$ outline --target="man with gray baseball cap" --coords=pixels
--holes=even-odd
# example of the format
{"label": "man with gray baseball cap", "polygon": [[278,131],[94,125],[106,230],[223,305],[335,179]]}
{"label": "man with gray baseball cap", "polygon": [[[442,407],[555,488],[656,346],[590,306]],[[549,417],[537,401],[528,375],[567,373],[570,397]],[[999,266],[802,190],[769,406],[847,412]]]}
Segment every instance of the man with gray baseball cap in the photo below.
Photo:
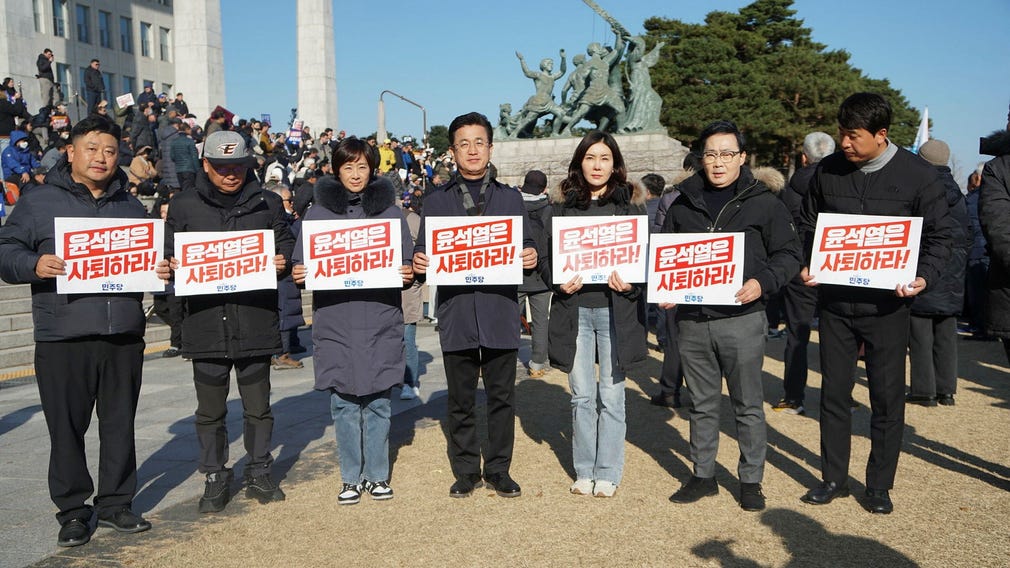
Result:
{"label": "man with gray baseball cap", "polygon": [[[281,353],[276,289],[188,296],[184,298],[182,354],[192,360],[197,401],[196,428],[200,449],[199,470],[206,475],[205,492],[199,503],[199,511],[205,513],[223,511],[230,497],[231,470],[228,466],[228,437],[225,424],[231,369],[235,369],[244,411],[244,444],[249,457],[243,473],[247,496],[263,503],[282,500],[286,497],[271,476],[271,440],[274,421],[269,401],[271,356]],[[210,134],[205,141],[201,170],[196,177],[196,191],[180,192],[173,198],[166,222],[165,257],[171,259],[169,266],[159,270],[159,275],[166,280],[180,264],[174,256],[174,237],[176,233],[190,231],[216,231],[273,230],[275,242],[274,266],[279,280],[290,272],[290,260],[295,241],[290,229],[281,198],[272,192],[264,191],[249,170],[255,162],[243,138],[237,132],[221,130]]]}

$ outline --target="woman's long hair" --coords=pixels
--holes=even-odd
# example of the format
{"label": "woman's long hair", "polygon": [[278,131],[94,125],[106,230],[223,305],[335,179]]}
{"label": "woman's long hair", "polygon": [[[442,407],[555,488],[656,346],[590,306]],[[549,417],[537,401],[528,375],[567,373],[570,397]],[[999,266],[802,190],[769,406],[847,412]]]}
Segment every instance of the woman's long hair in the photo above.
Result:
{"label": "woman's long hair", "polygon": [[627,179],[627,172],[624,160],[616,140],[611,134],[598,130],[593,130],[586,134],[579,143],[574,153],[568,169],[568,176],[560,183],[560,188],[565,198],[565,205],[582,209],[588,208],[591,201],[591,192],[590,185],[583,175],[582,164],[588,149],[596,143],[603,142],[612,152],[614,165],[612,174],[603,193],[598,197],[601,203],[613,200],[627,201],[630,197],[630,189]]}

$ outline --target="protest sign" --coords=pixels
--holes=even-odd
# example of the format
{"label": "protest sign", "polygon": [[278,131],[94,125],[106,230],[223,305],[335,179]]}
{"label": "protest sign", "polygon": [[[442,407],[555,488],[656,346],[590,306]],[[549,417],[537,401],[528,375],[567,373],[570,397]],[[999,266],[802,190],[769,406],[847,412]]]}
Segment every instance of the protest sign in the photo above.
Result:
{"label": "protest sign", "polygon": [[616,271],[626,283],[641,283],[645,281],[646,273],[648,236],[648,217],[643,215],[637,216],[617,216],[553,217],[552,222],[552,258],[553,284],[565,284],[577,275],[582,275],[583,284],[600,283],[606,284],[612,272]]}
{"label": "protest sign", "polygon": [[277,275],[274,263],[275,249],[274,232],[267,230],[196,232],[185,232],[175,233],[175,256],[180,264],[175,276],[176,296],[239,292],[263,289],[276,289]]}
{"label": "protest sign", "polygon": [[310,290],[330,290],[372,288],[400,288],[403,284],[400,268],[403,262],[400,219],[373,219],[369,220],[315,220],[302,222],[303,259],[307,269],[305,286]]}
{"label": "protest sign", "polygon": [[66,275],[57,277],[57,292],[62,294],[122,292],[164,291],[164,282],[158,278],[155,271],[157,262],[161,259],[164,242],[164,222],[160,219],[132,219],[74,218],[60,217],[54,219],[55,239],[55,254],[66,262]]}
{"label": "protest sign", "polygon": [[426,279],[429,284],[440,285],[521,285],[523,279],[521,254],[523,237],[522,216],[485,216],[475,217],[448,217],[430,217],[425,220],[426,243],[429,260]]}
{"label": "protest sign", "polygon": [[118,108],[122,109],[126,108],[135,104],[134,98],[132,93],[127,93],[116,97],[116,103]]}
{"label": "protest sign", "polygon": [[907,285],[915,279],[922,225],[922,217],[903,217],[820,213],[818,218],[809,272],[818,284],[832,284],[893,290],[899,285]]}
{"label": "protest sign", "polygon": [[695,304],[700,305],[738,305],[735,295],[743,285],[744,247],[745,240],[744,233],[689,233],[673,234],[666,233],[651,235],[650,246],[647,300],[651,303]]}

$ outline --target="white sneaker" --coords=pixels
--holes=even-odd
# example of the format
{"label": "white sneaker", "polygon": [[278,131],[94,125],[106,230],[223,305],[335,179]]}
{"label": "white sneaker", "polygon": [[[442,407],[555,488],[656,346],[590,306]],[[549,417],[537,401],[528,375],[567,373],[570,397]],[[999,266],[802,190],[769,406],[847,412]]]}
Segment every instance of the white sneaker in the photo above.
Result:
{"label": "white sneaker", "polygon": [[421,394],[421,392],[418,386],[413,386],[415,387],[412,387],[413,392],[416,398],[420,398]]}
{"label": "white sneaker", "polygon": [[570,493],[578,495],[591,495],[593,491],[593,481],[589,479],[578,479],[570,486]]}
{"label": "white sneaker", "polygon": [[412,400],[418,397],[416,393],[415,394],[414,388],[407,385],[403,385],[401,389],[400,400]]}
{"label": "white sneaker", "polygon": [[612,482],[601,480],[596,480],[593,495],[596,497],[608,498],[614,496],[618,486]]}

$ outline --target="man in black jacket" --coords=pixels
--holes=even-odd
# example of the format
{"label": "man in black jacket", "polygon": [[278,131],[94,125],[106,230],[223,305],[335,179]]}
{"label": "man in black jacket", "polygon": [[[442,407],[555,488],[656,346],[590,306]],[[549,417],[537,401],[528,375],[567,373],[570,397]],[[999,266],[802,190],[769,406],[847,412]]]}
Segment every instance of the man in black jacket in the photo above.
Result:
{"label": "man in black jacket", "polygon": [[[735,294],[737,306],[683,304],[677,307],[678,342],[685,379],[690,391],[690,449],[694,469],[692,477],[669,499],[676,503],[690,503],[718,492],[715,474],[718,447],[722,382],[724,375],[735,415],[740,458],[738,469],[740,484],[740,506],[747,511],[763,511],[766,502],[761,488],[767,447],[762,384],[762,369],[767,323],[764,303],[799,271],[801,262],[800,245],[785,205],[746,166],[745,138],[733,122],[717,121],[707,126],[699,135],[704,169],[680,184],[680,193],[667,210],[662,232],[676,233],[744,232],[743,286]],[[672,308],[673,304],[659,304],[664,309]]]}
{"label": "man in black jacket", "polygon": [[[55,217],[146,218],[144,206],[127,192],[127,176],[116,166],[120,128],[103,117],[88,117],[74,126],[66,155],[47,176],[46,183],[23,195],[7,224],[0,231],[0,276],[8,283],[31,283],[35,341],[35,367],[40,397],[51,439],[49,487],[61,527],[57,545],[65,547],[82,545],[90,540],[92,514],[97,510],[98,524],[128,533],[147,531],[152,525],[130,510],[137,486],[134,423],[142,376],[145,322],[140,294],[57,294],[55,276],[66,275],[64,260],[55,255]],[[98,490],[92,507],[85,502],[95,490],[85,457],[85,437],[96,403],[99,420],[100,451]]]}
{"label": "man in black jacket", "polygon": [[54,55],[51,49],[46,48],[39,55],[37,59],[37,77],[39,81],[41,99],[43,107],[51,107],[54,102],[54,94],[55,80],[52,65]]}
{"label": "man in black jacket", "polygon": [[[197,395],[196,428],[200,449],[199,471],[206,474],[205,492],[199,503],[200,513],[223,511],[229,499],[232,471],[228,466],[228,438],[225,423],[231,371],[234,367],[244,410],[244,441],[249,460],[244,469],[246,496],[264,502],[284,500],[285,495],[271,477],[271,440],[274,421],[269,401],[271,356],[280,353],[282,348],[278,325],[277,293],[275,289],[188,296],[184,298],[182,353],[193,361],[194,381]],[[178,269],[179,263],[174,257],[174,235],[180,231],[235,231],[265,229],[273,231],[276,248],[274,262],[279,279],[289,274],[294,241],[280,196],[262,189],[250,171],[253,159],[243,138],[234,131],[219,131],[207,137],[203,153],[203,169],[196,178],[196,190],[177,193],[171,203],[166,223],[166,258],[171,257],[171,269]],[[167,279],[170,271],[164,266],[159,275]]]}
{"label": "man in black jacket", "polygon": [[[808,263],[819,213],[832,213],[923,217],[923,227],[915,281],[897,285],[894,291],[827,284],[819,286],[821,383],[820,420],[822,463],[822,483],[802,497],[803,502],[820,505],[849,494],[848,483],[852,413],[850,407],[860,343],[864,345],[871,411],[871,450],[866,469],[866,508],[872,513],[889,514],[894,508],[888,493],[894,482],[904,426],[905,366],[911,299],[936,280],[945,267],[953,244],[947,221],[948,210],[941,181],[930,164],[887,140],[892,108],[882,96],[870,93],[857,93],[843,101],[838,116],[841,151],[824,158],[818,168],[803,204],[803,233]],[[806,267],[800,273],[808,286],[817,286]]]}
{"label": "man in black jacket", "polygon": [[89,66],[85,69],[84,76],[84,92],[88,113],[95,113],[98,105],[103,100],[105,88],[104,83],[100,69],[100,61],[97,59],[91,59]]}

